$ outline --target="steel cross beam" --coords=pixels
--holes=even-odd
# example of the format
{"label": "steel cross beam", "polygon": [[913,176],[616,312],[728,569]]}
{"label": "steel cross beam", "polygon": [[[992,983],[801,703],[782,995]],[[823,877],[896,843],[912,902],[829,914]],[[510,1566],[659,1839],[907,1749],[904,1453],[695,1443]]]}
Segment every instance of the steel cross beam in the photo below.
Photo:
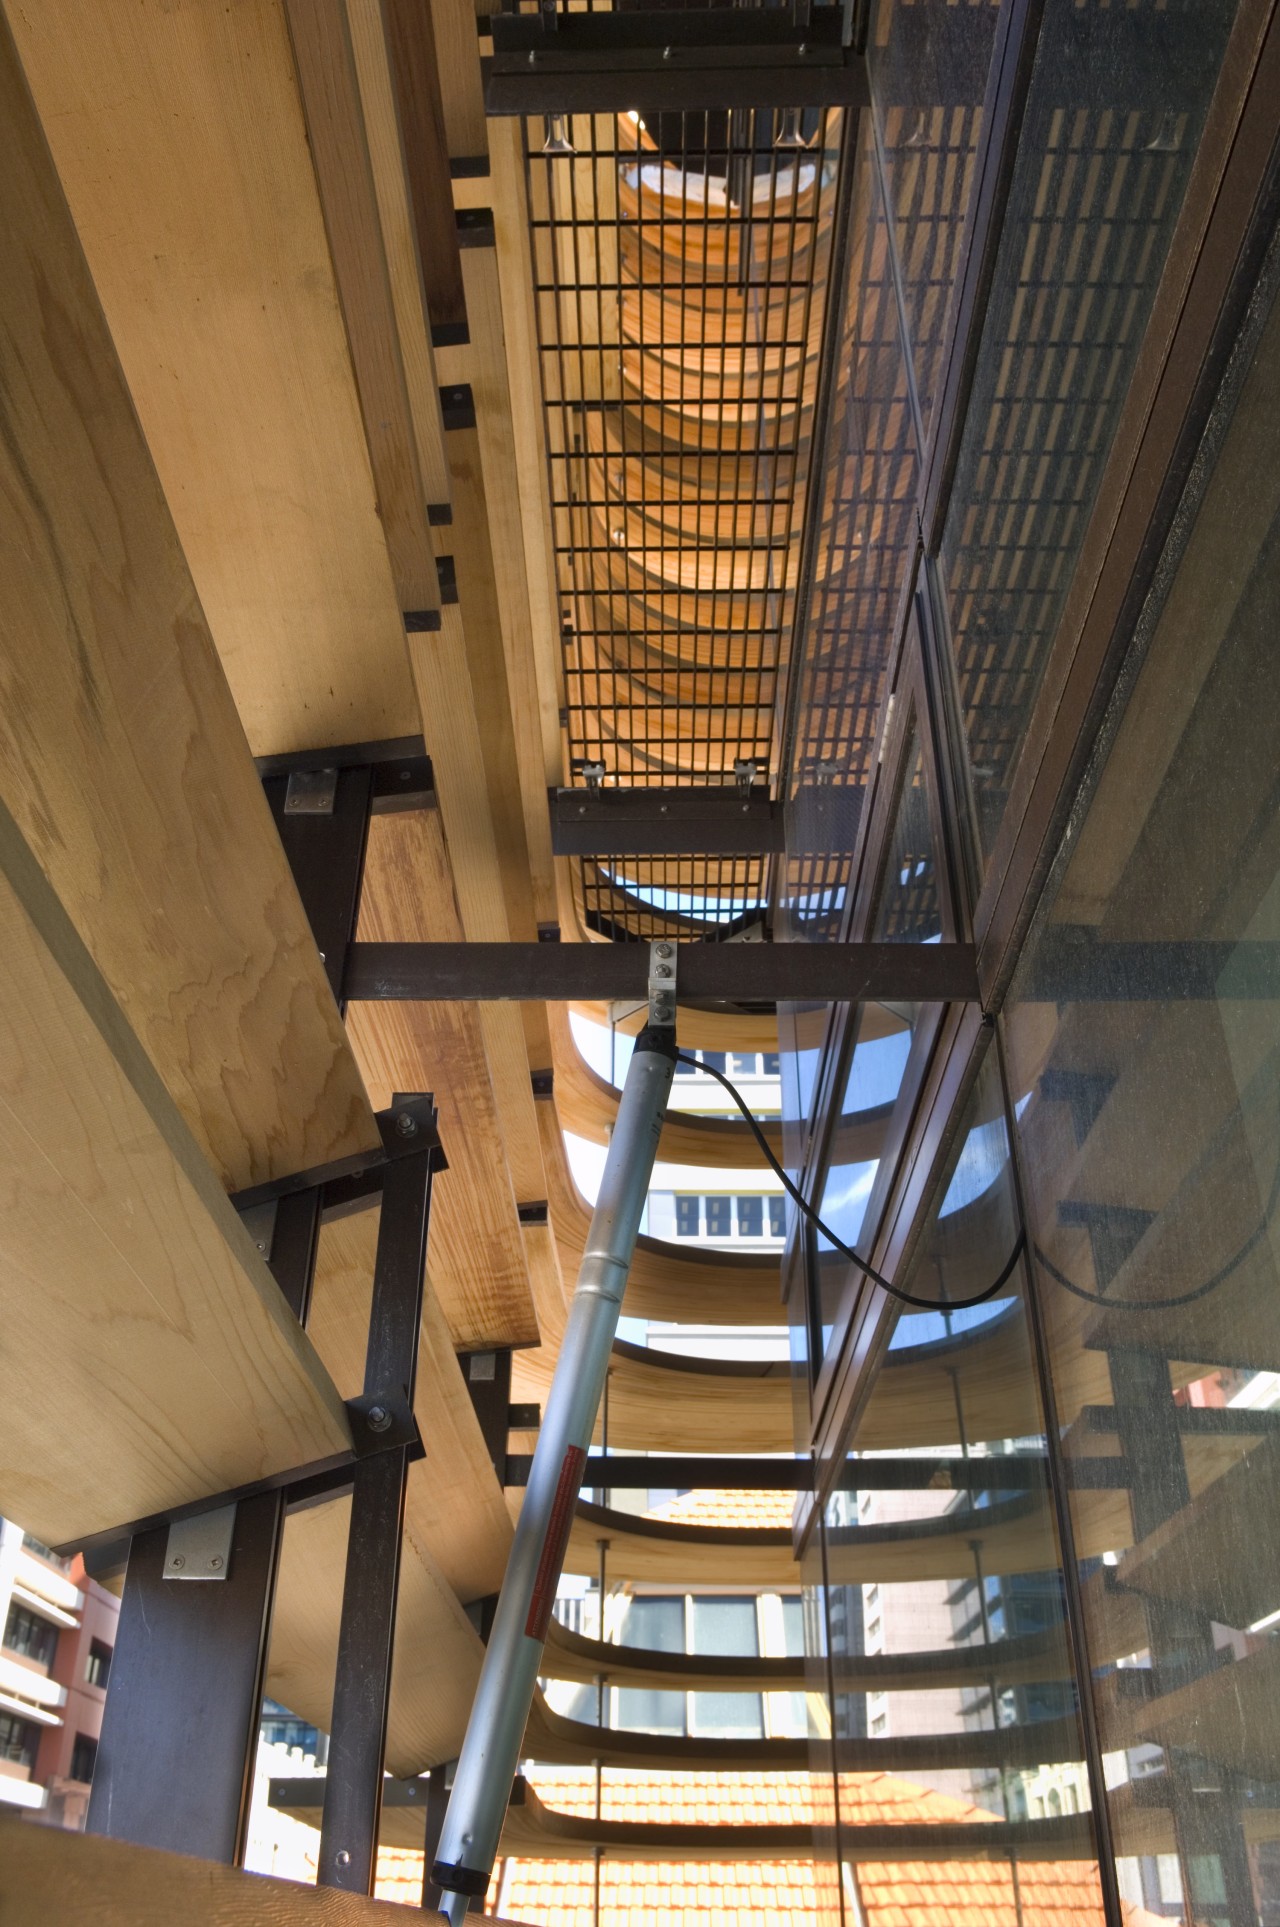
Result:
{"label": "steel cross beam", "polygon": [[[969,945],[889,943],[840,944],[691,942],[678,945],[680,1002],[721,1000],[736,1004],[977,1001],[978,987],[974,950]],[[348,948],[342,996],[348,1001],[646,1001],[649,947],[645,944],[513,943],[355,943]]]}
{"label": "steel cross beam", "polygon": [[622,12],[553,12],[549,15],[493,15],[493,57],[483,61],[486,112],[493,116],[625,111],[659,101],[664,111],[837,106],[864,106],[869,99],[864,60],[843,42],[843,7],[814,9],[806,25],[797,25],[789,9],[644,9]]}

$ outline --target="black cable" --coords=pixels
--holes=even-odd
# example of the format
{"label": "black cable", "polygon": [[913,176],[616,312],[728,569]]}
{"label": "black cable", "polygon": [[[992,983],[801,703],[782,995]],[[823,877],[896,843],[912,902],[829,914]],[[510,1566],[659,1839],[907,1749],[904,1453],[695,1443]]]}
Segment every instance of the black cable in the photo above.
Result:
{"label": "black cable", "polygon": [[677,1051],[677,1060],[709,1073],[723,1085],[735,1102],[755,1137],[768,1163],[805,1218],[845,1257],[886,1293],[903,1304],[931,1312],[952,1312],[972,1308],[996,1296],[1007,1282],[1025,1246],[1025,1235],[1020,1232],[1006,1263],[993,1283],[972,1297],[942,1301],[918,1297],[894,1285],[832,1231],[805,1199],[774,1154],[760,1125],[737,1089],[725,1074],[687,1052]]}

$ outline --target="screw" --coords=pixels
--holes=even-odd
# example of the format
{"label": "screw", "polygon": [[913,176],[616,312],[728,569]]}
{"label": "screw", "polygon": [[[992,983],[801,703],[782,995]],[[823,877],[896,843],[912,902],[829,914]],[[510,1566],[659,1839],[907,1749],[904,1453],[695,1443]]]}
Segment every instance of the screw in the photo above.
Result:
{"label": "screw", "polygon": [[379,1405],[375,1405],[369,1409],[366,1418],[369,1429],[376,1433],[383,1433],[390,1429],[392,1422],[392,1415],[386,1408]]}
{"label": "screw", "polygon": [[265,1255],[267,1250],[267,1246],[265,1240],[256,1240],[256,1247],[259,1252]]}
{"label": "screw", "polygon": [[669,806],[665,803],[661,803],[659,807],[660,814],[664,815],[668,814]]}
{"label": "screw", "polygon": [[224,1564],[223,1556],[215,1554],[210,1557],[210,1569],[214,1571],[220,1571]]}
{"label": "screw", "polygon": [[410,781],[411,773],[409,770],[402,770],[400,773],[400,781],[405,782]]}
{"label": "screw", "polygon": [[342,1849],[335,1854],[335,1862],[337,1866],[344,1868],[349,1866],[351,1858],[349,1851]]}
{"label": "screw", "polygon": [[185,1556],[181,1554],[177,1554],[172,1557],[170,1563],[172,1568],[176,1570],[180,1570],[185,1567]]}
{"label": "screw", "polygon": [[657,954],[660,958],[667,959],[671,957],[673,953],[673,948],[671,944],[667,942],[660,942],[657,946]]}
{"label": "screw", "polygon": [[807,43],[801,42],[797,49],[798,58],[804,58],[807,54]]}
{"label": "screw", "polygon": [[670,45],[663,48],[663,60],[670,60],[672,56],[672,49]]}
{"label": "screw", "polygon": [[397,1115],[395,1128],[398,1135],[404,1138],[410,1138],[416,1135],[418,1130],[417,1120],[408,1112]]}
{"label": "screw", "polygon": [[749,813],[750,804],[744,803],[741,807],[741,812],[745,814]]}
{"label": "screw", "polygon": [[578,807],[578,814],[584,817],[587,813],[587,809],[585,804],[580,804]]}

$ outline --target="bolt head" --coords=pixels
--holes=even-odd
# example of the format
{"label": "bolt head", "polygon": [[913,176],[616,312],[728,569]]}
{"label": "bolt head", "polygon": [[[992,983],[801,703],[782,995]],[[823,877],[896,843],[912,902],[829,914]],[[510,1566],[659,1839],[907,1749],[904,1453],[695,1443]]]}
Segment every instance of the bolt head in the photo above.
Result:
{"label": "bolt head", "polygon": [[392,1415],[386,1408],[376,1404],[368,1410],[366,1418],[369,1429],[376,1433],[383,1433],[390,1429],[392,1422]]}
{"label": "bolt head", "polygon": [[530,50],[528,54],[528,65],[532,66],[536,65],[536,50]]}
{"label": "bolt head", "polygon": [[397,1135],[403,1138],[410,1138],[416,1135],[418,1131],[418,1122],[408,1111],[397,1115],[395,1127]]}
{"label": "bolt head", "polygon": [[666,979],[670,979],[672,975],[672,968],[668,965],[658,965],[656,974],[659,978]]}
{"label": "bolt head", "polygon": [[657,954],[660,958],[667,959],[671,957],[673,953],[673,948],[671,944],[667,942],[660,942],[657,946]]}
{"label": "bolt head", "polygon": [[344,1868],[350,1865],[351,1857],[349,1851],[345,1849],[340,1849],[335,1855],[335,1864],[340,1867]]}
{"label": "bolt head", "polygon": [[210,1568],[214,1571],[218,1571],[222,1569],[224,1562],[222,1555],[215,1554],[210,1557]]}
{"label": "bolt head", "polygon": [[169,1563],[176,1571],[185,1568],[185,1556],[181,1554],[175,1554]]}
{"label": "bolt head", "polygon": [[663,60],[670,60],[672,56],[672,49],[669,45],[663,48]]}

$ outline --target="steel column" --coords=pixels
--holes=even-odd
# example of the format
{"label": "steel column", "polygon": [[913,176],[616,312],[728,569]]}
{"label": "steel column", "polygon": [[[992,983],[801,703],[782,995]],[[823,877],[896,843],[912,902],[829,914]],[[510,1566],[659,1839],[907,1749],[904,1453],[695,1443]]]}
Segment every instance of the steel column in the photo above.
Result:
{"label": "steel column", "polygon": [[[411,1448],[401,1446],[358,1465],[355,1471],[317,1882],[356,1893],[371,1893],[375,1867],[406,1488]],[[426,1142],[421,1155],[402,1158],[389,1167],[384,1178],[364,1386],[366,1399],[402,1393],[412,1407],[424,1281],[434,1145]]]}

